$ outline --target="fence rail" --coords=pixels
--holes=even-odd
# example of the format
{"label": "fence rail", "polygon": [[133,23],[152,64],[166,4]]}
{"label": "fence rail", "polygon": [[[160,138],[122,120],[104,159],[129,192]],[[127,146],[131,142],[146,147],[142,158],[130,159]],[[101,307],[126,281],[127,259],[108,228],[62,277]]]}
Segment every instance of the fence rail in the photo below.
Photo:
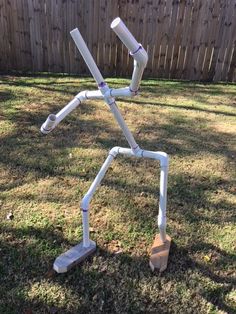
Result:
{"label": "fence rail", "polygon": [[125,22],[131,31],[148,51],[149,59],[145,76],[150,77],[212,81],[236,81],[236,0],[0,0],[0,71],[40,71],[88,74],[87,69],[72,40],[69,33],[75,26],[79,28],[102,72],[107,76],[125,76],[130,75],[132,68],[132,58],[130,58],[126,49],[110,29],[110,22],[119,15]]}

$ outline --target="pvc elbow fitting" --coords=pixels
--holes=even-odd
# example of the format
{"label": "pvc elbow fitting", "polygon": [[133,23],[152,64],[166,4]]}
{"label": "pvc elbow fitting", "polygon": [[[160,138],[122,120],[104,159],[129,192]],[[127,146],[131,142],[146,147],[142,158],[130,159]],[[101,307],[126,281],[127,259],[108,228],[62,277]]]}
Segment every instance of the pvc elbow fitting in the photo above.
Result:
{"label": "pvc elbow fitting", "polygon": [[83,91],[79,93],[74,97],[76,98],[81,102],[85,101],[87,98],[86,94],[87,92],[88,91]]}
{"label": "pvc elbow fitting", "polygon": [[163,152],[159,152],[160,158],[160,166],[163,167],[168,167],[169,165],[169,155],[167,153]]}
{"label": "pvc elbow fitting", "polygon": [[56,124],[56,119],[57,119],[56,115],[52,114],[50,114],[47,119],[41,127],[41,130],[40,128],[41,133],[46,135],[47,134],[51,132],[55,126]]}
{"label": "pvc elbow fitting", "polygon": [[[138,66],[145,68],[147,64],[148,59],[148,55],[146,51],[140,43],[139,46],[137,50],[133,52],[131,50],[130,54],[138,64]],[[136,64],[135,65],[136,67]]]}
{"label": "pvc elbow fitting", "polygon": [[120,147],[116,147],[118,146],[114,147],[109,151],[109,155],[113,155],[111,156],[116,157],[119,152]]}

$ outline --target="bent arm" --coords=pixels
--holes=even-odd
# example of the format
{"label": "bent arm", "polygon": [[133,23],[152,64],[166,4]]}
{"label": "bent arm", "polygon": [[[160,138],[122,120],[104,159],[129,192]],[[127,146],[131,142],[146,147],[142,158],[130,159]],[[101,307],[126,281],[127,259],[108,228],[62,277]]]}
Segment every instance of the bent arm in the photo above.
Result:
{"label": "bent arm", "polygon": [[142,76],[148,60],[148,57],[147,53],[140,43],[139,44],[123,22],[118,16],[111,24],[111,27],[123,43],[128,49],[130,51],[130,55],[134,58],[134,69],[133,71],[131,83],[129,87],[131,92],[137,93],[136,92],[138,91]]}
{"label": "bent arm", "polygon": [[73,100],[72,100],[55,115],[56,114],[50,114],[47,119],[43,124],[40,129],[42,133],[46,135],[52,131],[66,116],[76,108],[84,101],[88,99],[99,99],[103,98],[103,97],[102,93],[98,90],[99,91],[83,91],[79,93],[75,96]]}

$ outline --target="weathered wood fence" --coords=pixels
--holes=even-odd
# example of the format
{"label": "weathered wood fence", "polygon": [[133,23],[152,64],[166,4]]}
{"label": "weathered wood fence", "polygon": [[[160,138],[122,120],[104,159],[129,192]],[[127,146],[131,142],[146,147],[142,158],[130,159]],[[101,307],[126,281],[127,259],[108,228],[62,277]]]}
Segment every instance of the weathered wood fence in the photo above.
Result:
{"label": "weathered wood fence", "polygon": [[75,26],[79,28],[99,66],[105,76],[125,76],[130,75],[132,68],[132,60],[123,46],[110,28],[110,23],[115,17],[119,16],[125,21],[132,32],[148,51],[149,57],[148,65],[145,73],[146,77],[151,77],[214,81],[236,81],[236,0],[0,0],[0,71],[38,71],[88,74],[88,71],[71,38],[69,33]]}

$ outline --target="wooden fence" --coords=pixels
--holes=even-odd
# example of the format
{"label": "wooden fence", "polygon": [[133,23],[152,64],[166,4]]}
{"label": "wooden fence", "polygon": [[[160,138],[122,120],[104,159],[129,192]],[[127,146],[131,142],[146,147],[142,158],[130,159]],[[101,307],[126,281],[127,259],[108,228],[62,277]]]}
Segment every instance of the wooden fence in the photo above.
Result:
{"label": "wooden fence", "polygon": [[132,68],[132,60],[123,46],[110,28],[110,22],[119,15],[125,22],[131,31],[147,50],[150,58],[144,76],[150,77],[212,81],[236,81],[236,0],[0,0],[0,71],[38,71],[88,74],[88,71],[71,38],[69,32],[77,26],[80,30],[102,72],[106,76],[125,76],[130,75]]}

